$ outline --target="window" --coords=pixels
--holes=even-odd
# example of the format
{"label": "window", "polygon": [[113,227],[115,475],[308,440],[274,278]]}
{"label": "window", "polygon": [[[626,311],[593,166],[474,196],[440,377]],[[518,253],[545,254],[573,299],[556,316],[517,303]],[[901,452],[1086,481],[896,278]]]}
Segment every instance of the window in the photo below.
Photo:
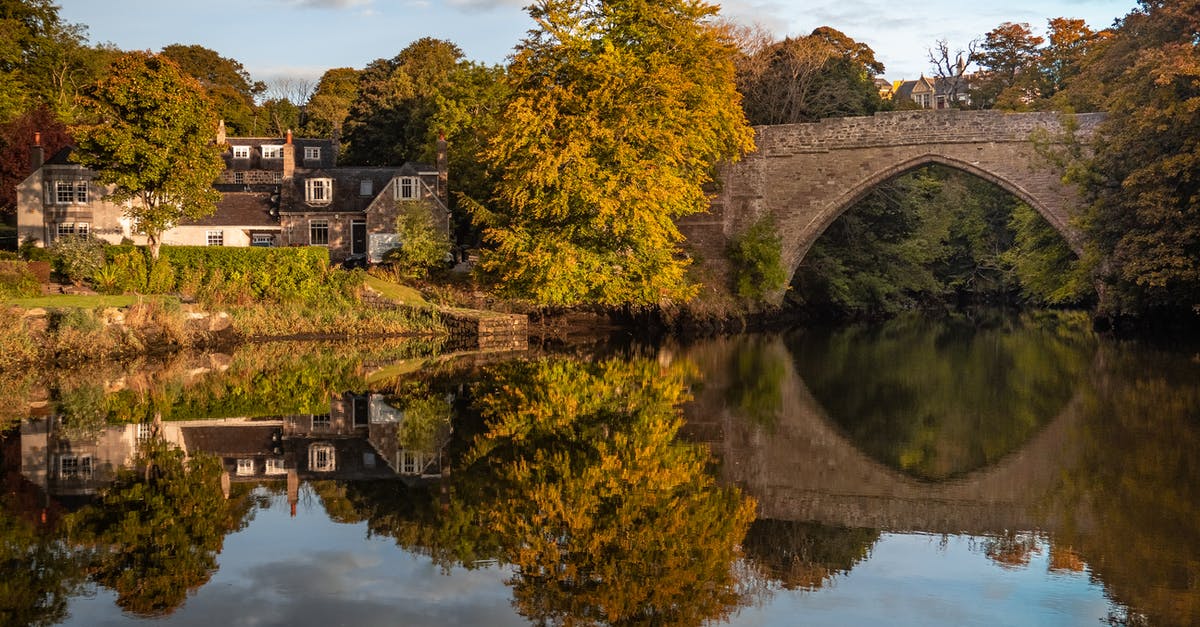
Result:
{"label": "window", "polygon": [[273,173],[273,182],[277,183],[281,183],[282,181],[282,172],[276,171],[274,172]]}
{"label": "window", "polygon": [[312,220],[309,225],[310,231],[310,245],[328,245],[329,241],[329,225],[327,220]]}
{"label": "window", "polygon": [[313,415],[312,420],[312,430],[329,430],[331,425],[331,414],[322,414],[320,415]]}
{"label": "window", "polygon": [[249,146],[233,146],[232,148],[233,158],[238,159],[248,159],[250,155],[249,152]]}
{"label": "window", "polygon": [[313,204],[328,204],[332,199],[332,179],[326,178],[306,179],[306,202]]}
{"label": "window", "polygon": [[236,475],[240,476],[254,475],[254,460],[250,458],[237,459]]}
{"label": "window", "polygon": [[244,183],[245,177],[244,172],[240,171],[235,171],[233,175],[235,185],[236,184],[240,184]]}
{"label": "window", "polygon": [[265,474],[272,475],[284,474],[287,472],[285,467],[284,460],[280,458],[268,458],[266,461]]}
{"label": "window", "polygon": [[398,462],[398,470],[399,474],[412,475],[418,475],[422,473],[426,465],[425,455],[421,452],[402,449],[397,452]]}
{"label": "window", "polygon": [[206,232],[206,246],[224,246],[223,230],[210,230]]}
{"label": "window", "polygon": [[319,160],[321,157],[321,151],[320,147],[304,147],[304,160]]}
{"label": "window", "polygon": [[89,233],[89,223],[59,223],[56,227],[56,233],[59,238],[73,236],[88,237]]}
{"label": "window", "polygon": [[60,456],[59,461],[59,477],[63,479],[90,479],[92,476],[92,460],[90,455],[78,455],[70,454]]}
{"label": "window", "polygon": [[395,199],[417,199],[418,195],[419,179],[416,177],[398,177],[395,182]]}
{"label": "window", "polygon": [[360,196],[371,196],[373,193],[373,181],[369,179],[365,179],[360,181]]}
{"label": "window", "polygon": [[273,247],[275,242],[275,235],[267,233],[269,234],[252,234],[251,241],[251,246],[258,247]]}
{"label": "window", "polygon": [[150,423],[137,423],[137,440],[140,442],[145,442],[151,440],[154,435],[154,425]]}
{"label": "window", "polygon": [[331,444],[323,443],[311,445],[309,451],[309,469],[313,471],[324,472],[329,472],[336,469],[336,464],[334,448]]}
{"label": "window", "polygon": [[261,145],[262,155],[263,159],[281,159],[283,155],[282,153],[283,147],[280,145]]}
{"label": "window", "polygon": [[88,197],[88,185],[87,181],[56,181],[54,189],[54,200],[55,204],[83,204],[87,203]]}

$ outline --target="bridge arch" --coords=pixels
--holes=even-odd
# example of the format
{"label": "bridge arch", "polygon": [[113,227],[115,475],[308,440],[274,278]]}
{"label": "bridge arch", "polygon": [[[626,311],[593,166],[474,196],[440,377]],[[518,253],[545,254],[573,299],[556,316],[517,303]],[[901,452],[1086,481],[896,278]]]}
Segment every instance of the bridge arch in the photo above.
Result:
{"label": "bridge arch", "polygon": [[[1032,137],[1061,137],[1068,127],[1057,112],[1021,113],[946,110],[887,112],[861,117],[828,119],[814,123],[755,127],[757,150],[738,162],[724,166],[719,172],[720,188],[712,200],[709,212],[680,220],[679,227],[712,276],[728,276],[729,268],[724,253],[730,241],[762,217],[771,216],[778,228],[783,245],[782,260],[790,278],[808,250],[833,221],[880,183],[922,165],[936,163],[978,176],[1007,190],[1042,214],[1078,253],[1082,248],[1082,237],[1070,225],[1070,217],[1081,203],[1077,190],[1061,182],[1063,173],[1039,154]],[[1074,132],[1085,142],[1103,118],[1103,114],[1075,115]]]}

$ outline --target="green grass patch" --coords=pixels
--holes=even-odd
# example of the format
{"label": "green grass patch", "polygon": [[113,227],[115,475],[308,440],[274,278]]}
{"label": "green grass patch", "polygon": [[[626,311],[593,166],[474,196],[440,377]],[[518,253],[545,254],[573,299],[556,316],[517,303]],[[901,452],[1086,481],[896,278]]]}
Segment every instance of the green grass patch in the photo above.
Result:
{"label": "green grass patch", "polygon": [[178,299],[170,296],[158,296],[150,298],[133,294],[127,295],[84,295],[63,294],[26,298],[13,298],[0,300],[4,304],[28,308],[124,308],[140,302],[171,300],[178,304]]}
{"label": "green grass patch", "polygon": [[417,307],[427,307],[431,306],[416,289],[403,285],[384,280],[375,276],[368,275],[366,279],[366,285],[396,303]]}

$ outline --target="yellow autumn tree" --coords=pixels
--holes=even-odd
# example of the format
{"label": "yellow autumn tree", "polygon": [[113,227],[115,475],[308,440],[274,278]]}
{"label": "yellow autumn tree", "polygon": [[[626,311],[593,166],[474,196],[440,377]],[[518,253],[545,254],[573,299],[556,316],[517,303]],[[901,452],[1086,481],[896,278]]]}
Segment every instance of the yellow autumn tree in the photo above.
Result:
{"label": "yellow autumn tree", "polygon": [[508,71],[510,94],[499,126],[482,156],[500,170],[492,206],[473,205],[474,219],[483,226],[487,246],[481,266],[496,277],[503,292],[552,306],[596,303],[605,305],[654,304],[689,299],[697,290],[685,279],[689,259],[682,252],[676,218],[706,210],[709,202],[704,190],[718,161],[735,159],[753,147],[752,129],[746,123],[735,86],[732,44],[715,25],[716,6],[695,0],[537,0],[528,9],[537,26],[517,48]]}

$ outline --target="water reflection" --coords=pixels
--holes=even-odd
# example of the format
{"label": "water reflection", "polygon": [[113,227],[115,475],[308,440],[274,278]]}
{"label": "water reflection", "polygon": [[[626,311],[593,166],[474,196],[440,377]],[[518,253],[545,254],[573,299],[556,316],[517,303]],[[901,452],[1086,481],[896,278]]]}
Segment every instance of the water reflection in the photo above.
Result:
{"label": "water reflection", "polygon": [[[195,357],[148,369],[0,376],[27,417],[1,441],[5,487],[0,506],[0,623],[53,624],[67,620],[80,595],[97,595],[136,615],[178,617],[191,598],[208,610],[251,597],[216,586],[228,564],[313,562],[311,553],[259,555],[253,545],[229,543],[263,525],[280,534],[314,507],[327,525],[353,526],[375,547],[381,539],[432,562],[451,582],[504,581],[515,613],[534,624],[583,624],[745,622],[894,622],[897,589],[911,596],[912,623],[958,624],[1016,610],[1022,621],[1200,624],[1200,481],[1194,451],[1200,449],[1200,365],[1194,357],[1097,342],[1076,319],[1056,317],[996,320],[980,329],[904,321],[872,329],[731,338],[577,358],[551,355],[435,357],[418,349],[374,345],[355,352],[338,347],[257,346],[235,355]],[[980,604],[981,592],[1017,585],[1029,592],[1006,597],[1012,605]],[[260,521],[270,502],[288,505]]]}

